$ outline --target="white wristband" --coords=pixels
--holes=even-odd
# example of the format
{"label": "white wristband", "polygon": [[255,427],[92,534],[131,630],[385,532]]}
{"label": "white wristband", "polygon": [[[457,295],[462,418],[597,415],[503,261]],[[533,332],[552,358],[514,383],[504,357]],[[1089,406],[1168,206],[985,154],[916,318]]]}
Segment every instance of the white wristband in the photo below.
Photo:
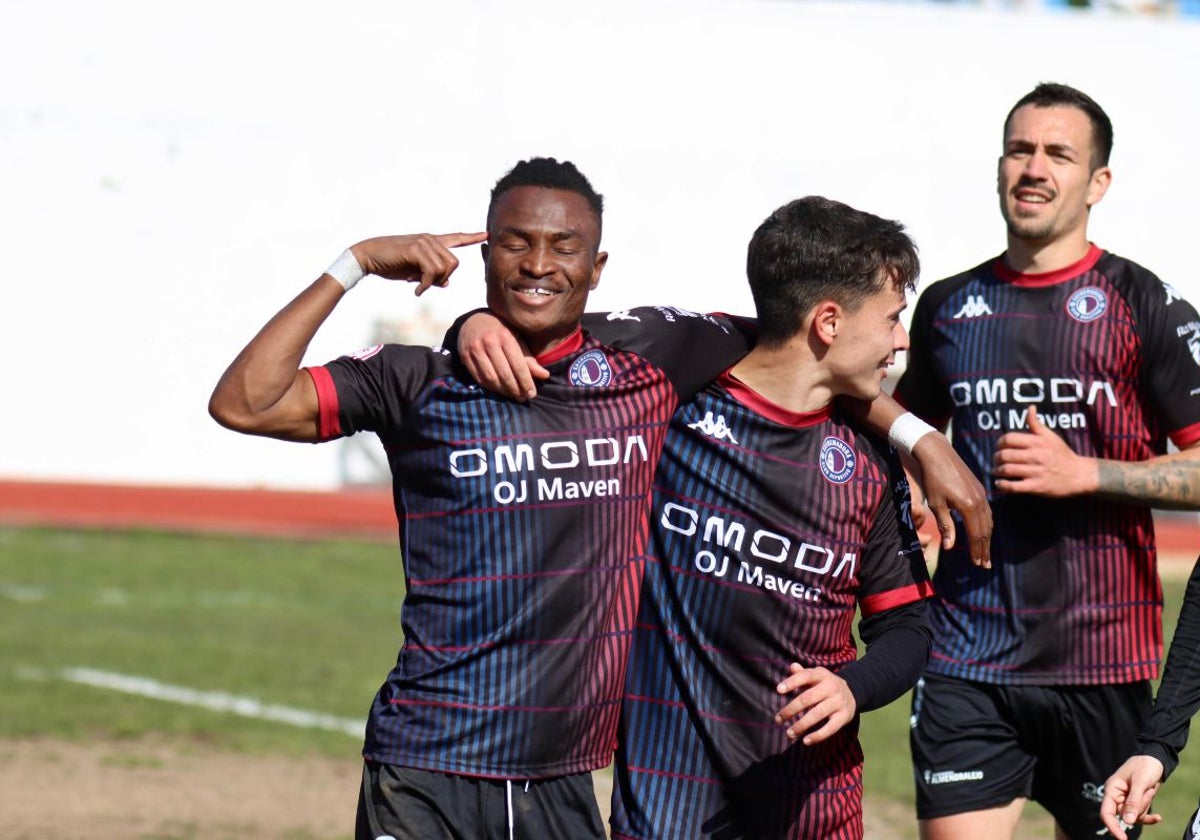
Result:
{"label": "white wristband", "polygon": [[365,273],[351,250],[347,248],[325,272],[336,280],[348,291],[364,277]]}
{"label": "white wristband", "polygon": [[895,448],[910,456],[917,442],[928,433],[937,431],[933,427],[910,412],[905,412],[893,422],[888,433],[888,440]]}

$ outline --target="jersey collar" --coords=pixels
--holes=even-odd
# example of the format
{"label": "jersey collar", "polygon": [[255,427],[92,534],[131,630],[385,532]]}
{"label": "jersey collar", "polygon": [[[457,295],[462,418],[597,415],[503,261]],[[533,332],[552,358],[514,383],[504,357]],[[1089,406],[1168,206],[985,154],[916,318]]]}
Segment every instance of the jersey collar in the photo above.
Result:
{"label": "jersey collar", "polygon": [[828,405],[818,410],[810,412],[797,412],[786,409],[766,399],[733,375],[731,371],[727,371],[717,379],[719,385],[725,389],[734,400],[764,417],[782,425],[797,428],[803,428],[815,425],[826,420],[830,417],[832,406]]}
{"label": "jersey collar", "polygon": [[536,357],[538,363],[545,366],[561,360],[574,353],[582,347],[584,341],[582,327],[579,327],[559,345],[546,353]]}
{"label": "jersey collar", "polygon": [[1024,287],[1041,287],[1053,285],[1072,279],[1092,269],[1105,252],[1097,246],[1089,242],[1089,250],[1083,258],[1068,266],[1054,271],[1036,274],[1026,274],[1017,272],[1008,267],[1003,260],[1003,255],[997,258],[995,265],[996,274],[1003,280]]}

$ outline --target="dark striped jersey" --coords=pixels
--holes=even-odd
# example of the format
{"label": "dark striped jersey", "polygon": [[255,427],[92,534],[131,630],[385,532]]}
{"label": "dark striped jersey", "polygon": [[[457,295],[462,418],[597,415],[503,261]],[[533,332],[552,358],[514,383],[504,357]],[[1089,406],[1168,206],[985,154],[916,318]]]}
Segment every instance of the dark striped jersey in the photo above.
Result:
{"label": "dark striped jersey", "polygon": [[622,318],[623,341],[605,345],[592,333],[580,333],[540,361],[552,371],[536,399],[522,405],[478,389],[449,354],[424,348],[387,344],[310,370],[319,396],[322,439],[372,430],[379,436],[391,466],[406,593],[401,613],[404,644],[370,711],[364,753],[368,760],[458,774],[516,779],[555,776],[601,768],[611,761],[624,671],[644,565],[651,480],[670,416],[683,395],[690,395],[746,352],[746,340],[724,321],[671,309],[649,308],[609,316]]}
{"label": "dark striped jersey", "polygon": [[911,526],[907,483],[897,461],[828,410],[800,415],[774,406],[727,375],[676,411],[655,481],[651,548],[625,693],[612,814],[613,837],[665,840],[684,837],[861,838],[861,754],[855,721],[813,748],[789,741],[773,716],[789,700],[774,689],[792,662],[836,671],[857,659],[852,625],[857,607],[865,618],[920,601],[930,594],[923,554]]}
{"label": "dark striped jersey", "polygon": [[1161,598],[1150,508],[1086,496],[1059,499],[995,492],[990,476],[999,438],[1010,430],[1028,431],[1025,418],[1029,407],[1079,455],[1136,462],[1165,453],[1168,437],[1183,448],[1200,439],[1200,316],[1175,290],[1138,265],[1092,246],[1085,259],[1065,269],[1042,275],[1016,275],[999,258],[930,287],[919,300],[913,318],[908,366],[896,389],[898,400],[936,425],[950,420],[955,449],[988,489],[995,523],[990,571],[969,565],[963,541],[942,555],[933,579],[938,596],[931,609],[935,643],[929,669],[934,673],[993,683],[1062,685],[1123,683],[1155,677],[1162,651]]}

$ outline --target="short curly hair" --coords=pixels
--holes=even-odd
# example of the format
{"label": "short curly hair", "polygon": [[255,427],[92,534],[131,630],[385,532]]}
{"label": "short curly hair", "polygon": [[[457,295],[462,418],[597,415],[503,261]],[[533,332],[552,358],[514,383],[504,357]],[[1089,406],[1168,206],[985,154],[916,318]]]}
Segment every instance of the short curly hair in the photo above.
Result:
{"label": "short curly hair", "polygon": [[551,157],[534,157],[519,162],[497,181],[491,192],[487,218],[490,227],[493,210],[500,197],[511,189],[528,186],[564,190],[576,193],[585,198],[596,215],[598,230],[602,229],[603,196],[596,192],[588,180],[571,161],[559,161]]}

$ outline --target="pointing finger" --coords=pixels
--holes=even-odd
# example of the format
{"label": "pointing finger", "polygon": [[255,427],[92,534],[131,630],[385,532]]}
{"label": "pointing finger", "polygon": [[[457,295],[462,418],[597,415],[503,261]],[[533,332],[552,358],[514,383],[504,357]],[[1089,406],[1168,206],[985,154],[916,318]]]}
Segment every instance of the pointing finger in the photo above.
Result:
{"label": "pointing finger", "polygon": [[482,232],[466,233],[461,232],[442,234],[435,237],[439,243],[448,248],[459,247],[482,243],[486,241],[488,237],[487,231]]}

